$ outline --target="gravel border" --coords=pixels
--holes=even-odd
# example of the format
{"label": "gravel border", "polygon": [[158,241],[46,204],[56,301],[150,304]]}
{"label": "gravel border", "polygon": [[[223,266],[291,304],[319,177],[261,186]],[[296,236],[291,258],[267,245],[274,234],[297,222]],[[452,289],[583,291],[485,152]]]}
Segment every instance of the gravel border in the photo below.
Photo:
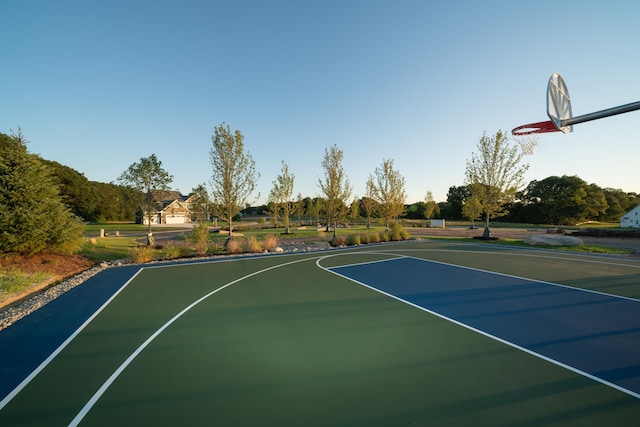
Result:
{"label": "gravel border", "polygon": [[[106,269],[126,265],[134,265],[121,260],[99,264],[49,287],[44,290],[26,298],[21,302],[9,306],[0,310],[0,331],[37,310],[77,286]],[[329,243],[316,241],[302,242],[282,242],[272,253],[293,253],[323,251],[330,249]],[[597,244],[624,247],[634,250],[632,257],[637,257],[640,253],[640,239],[616,239],[608,238],[580,236],[586,242]],[[187,262],[199,262],[217,259],[224,257],[255,256],[261,256],[265,253],[255,254],[219,255],[208,257],[204,257],[158,261],[146,264],[138,264],[141,268],[147,265],[155,265],[164,263]],[[520,231],[516,233],[505,233],[506,230],[497,229],[495,234],[505,237],[526,238],[533,230]],[[467,238],[472,234],[478,234],[478,230],[457,230],[459,233],[453,233],[449,230],[442,230],[442,234],[452,235],[458,234]],[[413,237],[428,238],[427,234],[438,235],[438,230],[430,229],[423,233],[414,233]]]}
{"label": "gravel border", "polygon": [[58,283],[48,287],[45,290],[25,298],[23,301],[7,307],[0,312],[0,331],[8,327],[17,321],[30,314],[57,298],[68,291],[108,268],[123,265],[122,262],[117,261],[110,263],[102,263],[70,277]]}
{"label": "gravel border", "polygon": [[[69,277],[48,287],[41,291],[26,297],[21,301],[0,309],[0,332],[14,323],[39,309],[75,287],[83,283],[106,269],[128,265],[135,265],[122,260],[108,262],[103,262],[75,275]],[[288,242],[280,244],[272,253],[297,253],[327,250],[331,247],[327,241],[321,244],[317,242]],[[148,265],[156,265],[165,263],[188,262],[199,262],[231,257],[250,256],[263,256],[265,253],[248,254],[244,253],[235,255],[220,255],[205,257],[175,259],[138,264],[142,268]]]}

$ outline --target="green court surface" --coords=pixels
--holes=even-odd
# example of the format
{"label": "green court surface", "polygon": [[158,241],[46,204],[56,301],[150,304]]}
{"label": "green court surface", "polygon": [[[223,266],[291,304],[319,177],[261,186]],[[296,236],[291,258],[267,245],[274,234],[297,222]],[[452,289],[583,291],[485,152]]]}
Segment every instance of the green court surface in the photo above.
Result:
{"label": "green court surface", "polygon": [[[640,263],[624,258],[600,257],[483,245],[422,241],[311,253],[239,258],[193,264],[155,266],[142,269],[81,331],[0,409],[0,426],[105,425],[325,426],[342,425],[356,426],[471,425],[503,426],[636,425],[640,417],[640,398],[594,379],[417,307],[330,272],[329,267],[373,262],[408,256],[466,268],[470,272],[481,270],[617,295],[636,300],[640,298]],[[428,274],[416,282],[416,289],[431,279]]]}

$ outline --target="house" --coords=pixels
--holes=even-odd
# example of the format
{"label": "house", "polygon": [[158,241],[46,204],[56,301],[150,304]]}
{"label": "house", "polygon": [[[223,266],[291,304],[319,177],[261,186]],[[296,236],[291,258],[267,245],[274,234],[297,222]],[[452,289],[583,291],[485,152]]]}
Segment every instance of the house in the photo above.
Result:
{"label": "house", "polygon": [[[181,194],[176,192],[171,192],[166,194],[164,200],[159,201],[160,209],[151,213],[151,224],[182,224],[191,222],[191,217],[189,205]],[[148,226],[149,216],[145,213],[142,218],[142,223]]]}
{"label": "house", "polygon": [[640,204],[634,208],[621,217],[620,222],[620,228],[640,228]]}
{"label": "house", "polygon": [[[197,201],[197,194],[187,198],[178,191],[169,191],[164,193],[162,199],[157,202],[161,205],[160,210],[153,212],[151,216],[151,224],[185,224],[200,220],[211,220],[210,216],[208,212],[201,213],[198,215],[204,218],[196,218],[193,211],[194,205]],[[148,215],[144,214],[142,218],[142,223],[148,226]]]}

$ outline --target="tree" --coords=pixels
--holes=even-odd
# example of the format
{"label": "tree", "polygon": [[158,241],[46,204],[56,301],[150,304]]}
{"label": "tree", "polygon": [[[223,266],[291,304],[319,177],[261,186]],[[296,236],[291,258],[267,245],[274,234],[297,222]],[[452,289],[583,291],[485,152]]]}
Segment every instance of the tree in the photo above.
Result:
{"label": "tree", "polygon": [[618,221],[623,215],[634,207],[638,203],[632,195],[634,193],[626,193],[619,189],[606,188],[604,190],[603,189],[607,204],[607,209],[603,219],[607,221]]}
{"label": "tree", "polygon": [[119,176],[118,181],[125,185],[137,190],[141,196],[140,202],[143,213],[146,217],[148,222],[148,235],[147,244],[153,244],[153,240],[151,230],[152,217],[153,213],[159,206],[161,200],[169,189],[169,184],[173,181],[173,176],[163,169],[162,162],[158,160],[154,153],[150,156],[145,158],[140,158],[140,162],[131,164],[128,169]]}
{"label": "tree", "polygon": [[608,204],[603,189],[594,183],[587,186],[586,191],[584,214],[583,220],[599,220],[604,217],[606,210],[607,212]]}
{"label": "tree", "polygon": [[281,210],[286,234],[290,234],[290,217],[292,209],[291,203],[291,198],[293,194],[293,191],[295,176],[289,172],[288,166],[283,161],[282,164],[281,174],[272,182],[273,186],[270,195],[270,200],[278,206],[277,209]]}
{"label": "tree", "polygon": [[606,210],[607,202],[601,189],[590,186],[583,180],[576,176],[552,176],[540,181],[531,181],[524,192],[526,202],[530,203],[536,215],[544,223],[557,225],[566,224],[574,224],[589,219],[594,219]]}
{"label": "tree", "polygon": [[94,221],[98,220],[100,204],[101,198],[94,185],[83,175],[79,172],[71,168],[52,161],[43,160],[51,172],[65,203],[75,215],[89,221]]}
{"label": "tree", "polygon": [[359,202],[357,198],[354,198],[349,208],[348,215],[348,219],[352,222],[354,222],[359,218],[360,206]]}
{"label": "tree", "polygon": [[200,183],[197,187],[193,188],[191,194],[190,193],[191,204],[190,208],[192,217],[198,222],[209,220],[209,212],[211,208],[211,203],[209,195],[205,185]]}
{"label": "tree", "polygon": [[213,147],[210,151],[210,157],[213,173],[211,181],[212,187],[212,197],[215,212],[229,222],[229,239],[231,238],[233,229],[232,218],[242,210],[248,199],[255,189],[260,176],[255,169],[255,163],[249,153],[244,150],[244,136],[237,130],[232,133],[228,125],[223,123],[214,129],[212,140]]}
{"label": "tree", "polygon": [[365,190],[365,195],[361,201],[361,205],[367,220],[367,224],[366,228],[369,229],[371,228],[371,218],[375,213],[374,207],[375,183],[372,175],[369,175],[366,183]]}
{"label": "tree", "polygon": [[439,207],[434,198],[431,191],[427,191],[425,199],[425,204],[424,215],[427,220],[429,220],[439,213]]}
{"label": "tree", "polygon": [[447,202],[449,206],[449,219],[462,219],[463,216],[462,209],[465,203],[466,199],[470,196],[468,186],[454,186],[450,187],[447,196]]}
{"label": "tree", "polygon": [[[462,207],[462,214],[472,222],[471,228],[475,228],[475,220],[480,219],[482,214],[482,208],[478,194],[481,192],[479,191],[473,192],[471,196],[467,197]],[[473,185],[469,187],[473,187]]]}
{"label": "tree", "polygon": [[81,242],[81,234],[84,227],[79,217],[72,213],[64,203],[50,170],[39,157],[27,152],[26,141],[19,129],[17,134],[8,135],[0,134],[0,253],[18,253],[31,254],[48,250],[66,252],[74,252],[79,249]]}
{"label": "tree", "polygon": [[517,190],[523,186],[524,175],[528,168],[528,164],[520,165],[522,155],[517,146],[510,146],[508,139],[502,131],[498,131],[492,138],[483,134],[477,146],[479,153],[472,153],[471,160],[467,160],[466,171],[466,185],[478,184],[473,186],[472,194],[478,198],[482,211],[485,216],[485,229],[483,237],[490,238],[490,233],[489,225],[490,219],[505,215],[509,212],[503,207],[508,203],[514,200]]}
{"label": "tree", "polygon": [[393,168],[393,160],[389,159],[384,159],[380,167],[376,167],[374,174],[374,200],[379,204],[379,212],[381,216],[385,221],[385,226],[388,231],[390,219],[399,217],[404,211],[404,206],[406,195],[404,187],[405,181],[398,171]]}
{"label": "tree", "polygon": [[324,181],[319,179],[318,184],[322,192],[325,196],[324,205],[324,209],[327,216],[327,231],[332,223],[334,227],[334,239],[336,236],[336,228],[338,219],[345,214],[346,208],[346,202],[350,197],[352,190],[342,164],[343,157],[343,153],[335,144],[328,149],[325,149],[325,154],[322,162],[322,166],[324,170]]}
{"label": "tree", "polygon": [[265,212],[271,220],[273,228],[277,228],[279,224],[279,220],[281,213],[281,207],[280,203],[275,202],[271,193],[270,194],[267,203],[267,208]]}
{"label": "tree", "polygon": [[293,208],[296,215],[297,219],[298,226],[301,226],[301,220],[302,216],[305,212],[304,201],[301,193],[298,193],[296,201]]}

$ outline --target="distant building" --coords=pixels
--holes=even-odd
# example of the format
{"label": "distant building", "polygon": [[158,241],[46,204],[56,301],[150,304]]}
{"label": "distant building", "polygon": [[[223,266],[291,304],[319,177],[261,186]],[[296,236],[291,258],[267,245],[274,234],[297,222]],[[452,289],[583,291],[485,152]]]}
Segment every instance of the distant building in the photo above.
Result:
{"label": "distant building", "polygon": [[638,205],[621,217],[620,222],[620,228],[640,228],[640,205]]}
{"label": "distant building", "polygon": [[[185,197],[176,191],[170,191],[162,193],[162,199],[157,197],[158,202],[161,206],[159,210],[152,212],[150,217],[151,221],[151,224],[182,224],[191,222],[189,207],[185,200]],[[141,219],[143,224],[148,225],[149,215],[145,212]]]}

